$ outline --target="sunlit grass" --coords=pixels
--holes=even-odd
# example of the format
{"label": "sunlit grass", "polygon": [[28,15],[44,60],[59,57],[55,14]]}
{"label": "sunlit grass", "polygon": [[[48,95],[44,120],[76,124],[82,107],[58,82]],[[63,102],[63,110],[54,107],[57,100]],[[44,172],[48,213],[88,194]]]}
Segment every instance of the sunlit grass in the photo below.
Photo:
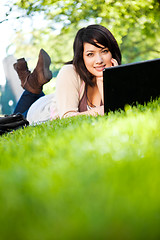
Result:
{"label": "sunlit grass", "polygon": [[159,225],[160,221],[160,193],[159,189],[160,183],[160,100],[148,104],[148,106],[126,107],[126,111],[111,113],[107,116],[97,118],[82,116],[53,121],[37,126],[19,130],[1,137],[0,142],[0,239],[32,240],[51,239],[147,239],[159,239],[160,235]]}

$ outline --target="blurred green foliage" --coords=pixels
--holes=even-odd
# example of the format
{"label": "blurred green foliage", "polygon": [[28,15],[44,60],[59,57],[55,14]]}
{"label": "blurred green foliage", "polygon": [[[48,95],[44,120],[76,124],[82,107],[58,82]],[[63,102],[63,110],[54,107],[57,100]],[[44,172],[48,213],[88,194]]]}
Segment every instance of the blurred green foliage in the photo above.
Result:
{"label": "blurred green foliage", "polygon": [[[65,62],[72,58],[72,46],[74,37],[78,29],[91,23],[98,23],[103,25],[109,29],[115,36],[121,48],[123,57],[123,63],[127,63],[144,60],[155,58],[158,58],[160,53],[160,0],[121,0],[117,1],[113,0],[72,0],[68,1],[64,0],[59,1],[55,0],[17,0],[15,4],[18,6],[19,10],[24,12],[26,16],[31,18],[36,14],[40,15],[43,14],[48,23],[46,29],[33,29],[31,36],[32,36],[29,42],[25,42],[23,35],[23,29],[17,33],[17,36],[15,40],[17,47],[16,52],[17,56],[28,56],[28,58],[35,58],[38,54],[39,49],[42,47],[46,49],[51,56],[53,62],[52,69],[55,70],[61,66]],[[55,35],[55,29],[58,25],[59,33]]]}

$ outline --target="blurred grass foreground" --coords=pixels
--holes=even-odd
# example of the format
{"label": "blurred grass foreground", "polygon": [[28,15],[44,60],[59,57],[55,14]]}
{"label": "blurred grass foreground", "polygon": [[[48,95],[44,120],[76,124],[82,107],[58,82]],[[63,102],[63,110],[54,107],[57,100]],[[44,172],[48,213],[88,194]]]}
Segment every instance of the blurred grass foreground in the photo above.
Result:
{"label": "blurred grass foreground", "polygon": [[103,117],[90,117],[82,116],[48,122],[35,127],[31,126],[3,136],[0,139],[0,239],[24,240],[95,239],[160,239],[160,122],[160,98],[145,106],[129,107],[124,111],[112,113]]}

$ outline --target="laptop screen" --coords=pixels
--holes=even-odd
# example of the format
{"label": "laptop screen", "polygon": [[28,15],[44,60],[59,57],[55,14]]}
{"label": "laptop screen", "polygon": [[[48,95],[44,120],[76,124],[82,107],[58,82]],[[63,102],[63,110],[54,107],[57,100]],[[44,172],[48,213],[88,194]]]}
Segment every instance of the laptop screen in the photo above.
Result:
{"label": "laptop screen", "polygon": [[104,69],[103,73],[104,97],[104,112],[106,113],[110,111],[114,111],[120,109],[124,109],[125,105],[128,104],[130,105],[143,104],[160,96],[160,58],[158,59],[150,60],[146,61],[117,66]]}

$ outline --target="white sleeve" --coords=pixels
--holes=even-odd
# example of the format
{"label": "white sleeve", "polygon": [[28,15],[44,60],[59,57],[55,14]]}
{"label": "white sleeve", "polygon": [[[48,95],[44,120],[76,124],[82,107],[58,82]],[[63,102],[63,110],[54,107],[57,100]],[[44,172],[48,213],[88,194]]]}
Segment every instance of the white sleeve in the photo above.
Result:
{"label": "white sleeve", "polygon": [[79,76],[76,72],[73,65],[71,64],[67,65],[64,65],[60,71],[57,77],[56,84],[56,96],[57,108],[59,113],[59,117],[61,118],[69,114],[70,115],[78,111],[78,107],[80,98],[79,94],[80,90],[80,87],[82,83]]}

